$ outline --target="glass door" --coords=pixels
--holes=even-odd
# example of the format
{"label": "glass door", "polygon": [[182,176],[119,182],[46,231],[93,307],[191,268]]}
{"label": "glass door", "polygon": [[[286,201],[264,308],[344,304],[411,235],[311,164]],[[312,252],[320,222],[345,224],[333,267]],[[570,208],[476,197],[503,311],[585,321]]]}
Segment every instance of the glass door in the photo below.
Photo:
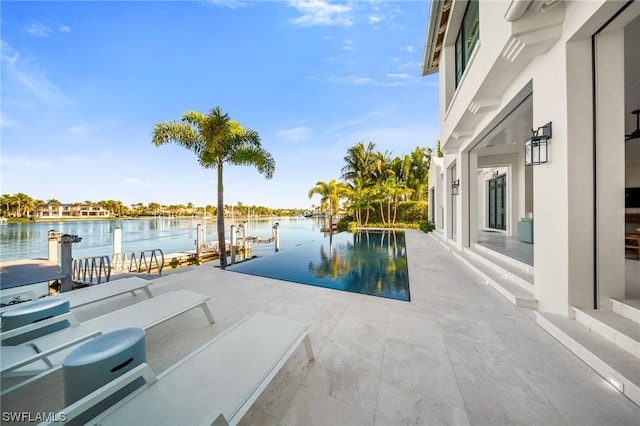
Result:
{"label": "glass door", "polygon": [[488,202],[489,210],[488,214],[489,218],[489,228],[495,229],[506,230],[506,175],[502,175],[494,179],[489,180]]}

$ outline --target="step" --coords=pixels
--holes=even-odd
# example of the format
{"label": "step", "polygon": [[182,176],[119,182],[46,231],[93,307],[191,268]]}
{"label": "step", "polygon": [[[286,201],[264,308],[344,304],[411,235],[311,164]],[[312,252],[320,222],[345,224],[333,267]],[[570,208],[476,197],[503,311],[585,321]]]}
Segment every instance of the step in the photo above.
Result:
{"label": "step", "polygon": [[528,275],[532,275],[534,271],[534,266],[528,264],[515,259],[504,254],[494,250],[484,245],[477,243],[473,243],[472,248],[478,251],[488,254],[489,256],[513,267],[515,271],[519,271]]}
{"label": "step", "polygon": [[640,370],[638,362],[638,358],[596,333],[592,332],[590,328],[579,322],[556,314],[541,313],[536,310],[535,314],[537,323],[557,340],[582,360],[599,374],[615,388],[626,396],[636,404],[640,406]]}
{"label": "step", "polygon": [[636,299],[626,299],[622,300],[614,299],[610,299],[612,303],[613,311],[622,316],[628,319],[637,323],[640,323],[640,300]]}
{"label": "step", "polygon": [[493,267],[489,266],[482,260],[478,259],[479,256],[467,251],[458,251],[452,250],[452,253],[464,264],[478,275],[489,285],[497,291],[504,297],[512,303],[517,306],[530,309],[537,309],[537,301],[532,292],[512,280],[507,274],[499,272]]}
{"label": "step", "polygon": [[533,294],[534,290],[534,280],[533,269],[530,265],[511,259],[506,256],[476,244],[471,248],[465,248],[464,250],[468,251],[477,257],[478,259],[494,269],[499,273],[510,279],[515,283],[521,286]]}
{"label": "step", "polygon": [[640,370],[640,328],[637,323],[611,311],[607,311],[591,309],[577,308],[572,308],[576,321],[583,324],[593,332],[599,334],[638,358],[638,367]]}

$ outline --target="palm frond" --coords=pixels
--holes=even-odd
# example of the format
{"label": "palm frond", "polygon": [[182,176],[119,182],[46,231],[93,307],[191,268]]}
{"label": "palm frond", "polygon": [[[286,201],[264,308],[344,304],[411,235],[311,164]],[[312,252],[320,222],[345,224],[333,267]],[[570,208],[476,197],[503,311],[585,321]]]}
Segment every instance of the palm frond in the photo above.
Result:
{"label": "palm frond", "polygon": [[160,122],[155,125],[152,134],[152,141],[156,147],[172,142],[177,144],[192,151],[199,156],[203,149],[204,145],[201,136],[193,127],[188,124],[172,121],[168,122]]}

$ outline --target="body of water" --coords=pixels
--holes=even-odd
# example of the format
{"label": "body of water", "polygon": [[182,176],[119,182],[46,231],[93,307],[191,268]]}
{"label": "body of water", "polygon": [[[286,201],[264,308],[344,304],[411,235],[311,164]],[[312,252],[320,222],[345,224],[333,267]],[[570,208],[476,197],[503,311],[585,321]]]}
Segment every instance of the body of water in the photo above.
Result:
{"label": "body of water", "polygon": [[362,230],[354,234],[345,232],[312,242],[271,257],[264,257],[243,262],[228,267],[229,271],[237,272],[346,291],[383,297],[406,301],[410,300],[405,235],[403,231]]}
{"label": "body of water", "polygon": [[[122,253],[129,253],[145,250],[160,249],[166,254],[191,250],[195,250],[197,225],[203,223],[202,219],[177,218],[131,219],[100,221],[75,221],[24,223],[11,223],[0,226],[0,262],[28,259],[48,258],[48,232],[52,230],[81,237],[81,242],[73,243],[73,258],[113,255],[113,231],[117,228],[122,228]],[[283,251],[308,242],[322,239],[325,235],[320,231],[322,223],[315,219],[299,217],[278,217],[280,218],[253,219],[249,221],[249,236],[260,236],[265,239],[271,238],[273,223],[278,222],[280,231],[280,247]],[[216,220],[207,220],[205,242],[217,241]],[[254,255],[261,256],[274,253],[274,243],[270,244],[254,244]],[[229,219],[225,224],[225,237],[230,240],[230,227],[233,222]],[[234,224],[238,225],[247,219],[236,219]]]}

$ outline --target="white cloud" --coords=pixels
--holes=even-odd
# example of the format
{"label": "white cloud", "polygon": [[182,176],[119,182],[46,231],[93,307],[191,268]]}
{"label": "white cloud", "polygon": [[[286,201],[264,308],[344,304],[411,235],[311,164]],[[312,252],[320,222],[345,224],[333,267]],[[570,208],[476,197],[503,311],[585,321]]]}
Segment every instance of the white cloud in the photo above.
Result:
{"label": "white cloud", "polygon": [[9,117],[7,117],[7,115],[1,111],[0,112],[0,127],[4,127],[7,128],[11,127],[15,127],[19,125],[19,122]]}
{"label": "white cloud", "polygon": [[50,37],[53,35],[54,31],[50,28],[42,24],[38,23],[33,23],[32,25],[26,28],[25,29],[26,32],[32,35],[40,37]]}
{"label": "white cloud", "polygon": [[34,59],[25,59],[21,58],[19,53],[15,50],[5,40],[0,40],[1,46],[2,76],[12,81],[27,89],[43,101],[52,105],[62,105],[70,102],[58,88],[48,80],[45,70],[40,69],[35,63]]}
{"label": "white cloud", "polygon": [[301,127],[296,127],[288,129],[279,130],[276,135],[280,138],[290,142],[297,142],[305,140],[311,138],[313,133],[311,129],[307,127],[299,126]]}
{"label": "white cloud", "polygon": [[326,79],[327,81],[338,84],[364,85],[371,86],[377,86],[384,87],[397,86],[405,84],[397,81],[390,82],[386,82],[377,80],[371,77],[355,76],[332,76]]}
{"label": "white cloud", "polygon": [[340,26],[347,27],[352,25],[353,21],[351,15],[352,9],[350,5],[344,4],[332,4],[324,0],[300,0],[296,1],[291,1],[288,3],[303,15],[289,20],[295,25],[306,27],[321,25],[328,26]]}
{"label": "white cloud", "polygon": [[414,52],[414,47],[411,45],[401,48],[401,50],[404,50],[410,53]]}
{"label": "white cloud", "polygon": [[19,156],[8,157],[4,155],[0,158],[0,163],[3,169],[13,168],[19,170],[24,173],[25,171],[36,170],[53,169],[57,167],[54,160],[50,158],[42,159],[29,156]]}
{"label": "white cloud", "polygon": [[73,126],[67,129],[67,132],[73,134],[82,134],[86,133],[88,129],[87,127],[82,125],[77,125],[79,126]]}
{"label": "white cloud", "polygon": [[71,32],[71,28],[67,25],[61,25],[58,30],[60,32],[66,33],[70,33]]}
{"label": "white cloud", "polygon": [[356,77],[351,79],[351,83],[358,85],[370,85],[375,84],[375,80],[371,78],[365,77]]}
{"label": "white cloud", "polygon": [[372,24],[376,24],[380,22],[384,19],[382,16],[378,15],[370,15],[369,18],[369,23]]}
{"label": "white cloud", "polygon": [[133,185],[137,185],[141,183],[141,182],[139,179],[135,178],[127,178],[123,180],[122,183]]}
{"label": "white cloud", "polygon": [[402,64],[401,64],[397,67],[401,69],[406,69],[419,70],[421,69],[422,63],[417,61],[413,61],[415,62],[410,62]]}
{"label": "white cloud", "polygon": [[240,0],[205,0],[205,4],[206,3],[213,6],[221,7],[225,7],[231,9],[236,9],[247,6],[246,5],[246,3]]}
{"label": "white cloud", "polygon": [[387,77],[401,79],[410,79],[415,77],[407,73],[389,73],[388,72]]}
{"label": "white cloud", "polygon": [[358,126],[346,128],[331,135],[334,140],[338,143],[347,146],[353,145],[354,141],[374,141],[377,150],[388,150],[394,156],[406,154],[416,146],[433,146],[439,135],[437,130],[421,124],[407,123],[400,123],[394,126],[377,125],[368,120]]}
{"label": "white cloud", "polygon": [[353,50],[353,41],[351,40],[345,40],[342,49],[345,50]]}

